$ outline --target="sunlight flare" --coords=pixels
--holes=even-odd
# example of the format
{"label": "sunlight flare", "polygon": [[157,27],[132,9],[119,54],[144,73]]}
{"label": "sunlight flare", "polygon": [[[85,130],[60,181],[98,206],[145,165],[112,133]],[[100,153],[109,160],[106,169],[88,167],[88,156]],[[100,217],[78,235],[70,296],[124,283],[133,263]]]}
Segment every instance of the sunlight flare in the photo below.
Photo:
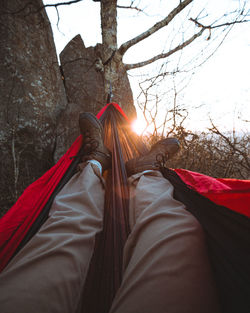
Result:
{"label": "sunlight flare", "polygon": [[147,124],[145,120],[143,119],[138,119],[134,120],[131,124],[132,130],[138,135],[142,135],[142,134],[147,128]]}

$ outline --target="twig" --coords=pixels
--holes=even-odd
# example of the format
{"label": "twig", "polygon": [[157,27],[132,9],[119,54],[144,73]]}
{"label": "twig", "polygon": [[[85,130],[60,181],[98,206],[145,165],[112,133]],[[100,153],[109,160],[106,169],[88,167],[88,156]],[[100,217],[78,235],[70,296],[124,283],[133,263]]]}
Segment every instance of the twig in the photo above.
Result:
{"label": "twig", "polygon": [[[84,0],[72,0],[68,2],[63,2],[51,4],[47,4],[42,6],[37,9],[34,13],[38,13],[39,12],[43,9],[47,7],[55,7],[57,10],[57,7],[65,5],[69,5],[83,1]],[[4,11],[3,14],[16,14],[20,13],[26,9],[26,8],[30,6],[34,6],[34,2],[28,2],[25,6],[20,9],[16,11]]]}
{"label": "twig", "polygon": [[125,6],[117,5],[117,8],[122,9],[130,9],[137,10],[139,12],[143,12],[143,10],[137,7],[131,6],[133,5],[127,6]]}
{"label": "twig", "polygon": [[222,27],[227,26],[229,26],[240,23],[250,22],[250,20],[237,20],[230,22],[228,22],[217,25],[211,26],[213,25],[207,25],[207,26],[202,24],[195,19],[191,18],[189,20],[193,22],[199,27],[201,27],[205,29],[209,29],[209,30]]}

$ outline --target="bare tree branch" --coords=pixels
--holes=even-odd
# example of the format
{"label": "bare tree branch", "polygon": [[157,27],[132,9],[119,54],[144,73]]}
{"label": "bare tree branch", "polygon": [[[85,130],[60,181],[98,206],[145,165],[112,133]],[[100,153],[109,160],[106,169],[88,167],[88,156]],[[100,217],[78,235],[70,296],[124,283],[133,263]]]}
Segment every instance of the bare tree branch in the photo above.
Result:
{"label": "bare tree branch", "polygon": [[125,55],[124,54],[128,49],[136,44],[141,41],[147,38],[162,28],[168,25],[175,17],[177,15],[187,6],[194,0],[185,0],[182,2],[180,2],[178,6],[169,13],[169,15],[162,20],[158,22],[153,26],[146,31],[121,45],[118,51],[121,55]]}
{"label": "bare tree branch", "polygon": [[234,151],[239,153],[244,159],[249,169],[250,167],[250,162],[249,155],[246,153],[237,148],[235,142],[234,143],[230,141],[230,139],[220,132],[216,126],[214,124],[210,118],[211,125],[212,123],[212,128],[209,129],[209,130],[217,135],[219,135]]}
{"label": "bare tree branch", "polygon": [[[84,0],[70,0],[72,1],[56,3],[52,4],[47,4],[40,7],[35,11],[36,13],[41,11],[43,9],[47,7],[55,7],[57,9],[58,6],[69,5],[83,1]],[[30,6],[34,6],[34,2],[28,2],[27,4],[20,9],[16,11],[4,11],[3,14],[16,14],[20,13]]]}
{"label": "bare tree branch", "polygon": [[212,29],[218,28],[226,26],[230,26],[238,23],[242,23],[249,22],[250,20],[236,20],[234,21],[221,24],[212,26],[213,25],[207,25],[207,26],[202,24],[195,19],[191,18],[189,20],[193,22],[199,27],[200,27],[211,30]]}
{"label": "bare tree branch", "polygon": [[145,66],[154,62],[157,60],[164,58],[166,58],[187,46],[192,43],[195,39],[201,36],[205,29],[206,28],[202,28],[200,31],[184,42],[173,49],[165,53],[160,54],[149,59],[144,61],[132,64],[125,64],[126,71],[127,70],[129,70]]}
{"label": "bare tree branch", "polygon": [[43,9],[41,8],[52,7],[56,7],[65,5],[69,5],[83,1],[84,0],[71,0],[73,1],[63,2],[52,4],[47,4],[40,8]]}
{"label": "bare tree branch", "polygon": [[133,2],[129,5],[131,6],[127,6],[117,5],[117,8],[122,9],[131,9],[135,10],[139,12],[143,12],[144,11],[136,6],[133,6],[134,1],[131,1]]}

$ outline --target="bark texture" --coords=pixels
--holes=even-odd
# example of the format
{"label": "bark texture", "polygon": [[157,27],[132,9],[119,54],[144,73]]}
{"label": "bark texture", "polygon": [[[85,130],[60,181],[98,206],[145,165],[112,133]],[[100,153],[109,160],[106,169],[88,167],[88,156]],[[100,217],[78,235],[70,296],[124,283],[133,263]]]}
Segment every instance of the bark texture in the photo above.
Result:
{"label": "bark texture", "polygon": [[13,204],[24,188],[44,173],[52,164],[56,138],[56,129],[59,117],[67,105],[66,96],[57,59],[50,23],[44,10],[38,10],[43,4],[41,0],[26,1],[20,0],[1,0],[0,5],[0,147],[1,151],[0,168],[0,208],[8,208]]}

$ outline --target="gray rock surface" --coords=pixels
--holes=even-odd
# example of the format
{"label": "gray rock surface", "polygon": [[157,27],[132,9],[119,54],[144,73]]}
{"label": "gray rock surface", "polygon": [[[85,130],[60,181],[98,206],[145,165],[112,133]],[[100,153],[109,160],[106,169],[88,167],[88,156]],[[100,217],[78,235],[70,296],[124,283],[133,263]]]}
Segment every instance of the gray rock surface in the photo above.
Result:
{"label": "gray rock surface", "polygon": [[[80,35],[78,35],[72,39],[60,54],[60,59],[68,101],[75,104],[78,108],[79,112],[84,111],[88,111],[96,113],[106,104],[107,98],[104,92],[104,82],[102,68],[98,66],[98,59],[101,60],[102,50],[102,45],[98,44],[94,47],[90,47],[86,48]],[[128,116],[135,116],[135,109],[133,105],[133,98],[132,93],[126,72],[121,63],[118,69],[119,73],[118,78],[113,87],[113,101],[116,102],[121,106]]]}
{"label": "gray rock surface", "polygon": [[[98,59],[101,59],[102,51],[102,45],[98,44],[94,47],[85,48],[83,41],[79,35],[72,39],[60,55],[61,67],[59,67],[51,28],[46,12],[41,8],[43,5],[42,0],[0,0],[0,7],[0,215],[14,203],[26,187],[51,167],[66,151],[79,134],[78,123],[78,116],[81,111],[97,113],[106,103],[107,98],[104,92],[104,81],[102,68],[98,68]],[[120,104],[129,117],[135,115],[132,93],[126,72],[122,64],[118,64],[118,77],[113,87],[114,101]]]}
{"label": "gray rock surface", "polygon": [[95,47],[86,48],[79,34],[76,37],[72,39],[60,54],[60,60],[68,101],[78,106],[79,111],[88,111],[96,113],[102,108],[105,103],[103,99],[103,81],[101,72],[96,71],[95,66],[95,60],[97,59],[98,49],[94,48]]}
{"label": "gray rock surface", "polygon": [[52,165],[57,133],[56,129],[60,116],[67,106],[67,100],[57,59],[50,23],[44,10],[38,10],[43,4],[41,0],[0,0],[0,7],[0,174],[0,208],[7,208],[13,204],[24,188],[44,173]]}

